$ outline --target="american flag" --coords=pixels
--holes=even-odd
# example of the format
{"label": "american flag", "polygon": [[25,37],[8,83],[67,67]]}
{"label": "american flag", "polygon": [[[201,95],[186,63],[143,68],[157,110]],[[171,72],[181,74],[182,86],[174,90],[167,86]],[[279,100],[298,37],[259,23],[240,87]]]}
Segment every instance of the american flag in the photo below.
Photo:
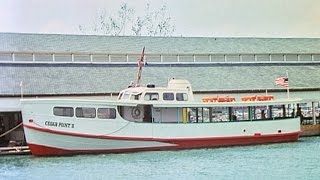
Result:
{"label": "american flag", "polygon": [[280,77],[275,79],[275,84],[279,86],[288,87],[289,86],[288,77]]}

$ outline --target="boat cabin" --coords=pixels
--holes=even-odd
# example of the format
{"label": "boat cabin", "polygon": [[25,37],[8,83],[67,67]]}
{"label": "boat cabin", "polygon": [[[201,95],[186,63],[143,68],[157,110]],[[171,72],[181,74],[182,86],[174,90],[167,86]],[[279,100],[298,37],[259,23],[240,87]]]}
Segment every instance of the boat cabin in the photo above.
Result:
{"label": "boat cabin", "polygon": [[155,85],[151,84],[144,86],[130,87],[120,92],[118,98],[119,101],[130,102],[138,102],[144,104],[150,104],[150,101],[155,101],[167,103],[168,102],[178,102],[193,101],[193,94],[192,89],[190,84],[187,80],[175,79],[170,79],[167,87],[156,87]]}
{"label": "boat cabin", "polygon": [[130,87],[120,92],[118,97],[118,101],[122,102],[133,103],[137,105],[133,107],[131,106],[122,106],[118,107],[119,112],[122,117],[123,118],[130,121],[143,122],[178,122],[180,118],[182,111],[176,107],[156,108],[155,105],[158,104],[172,104],[170,105],[179,104],[186,104],[194,101],[191,85],[187,80],[177,79],[170,79],[167,87],[156,87],[155,85],[151,85],[134,87]]}
{"label": "boat cabin", "polygon": [[130,87],[120,92],[118,99],[119,102],[123,102],[124,105],[118,106],[119,113],[122,118],[129,121],[140,122],[169,123],[192,123],[215,122],[251,121],[254,120],[268,120],[293,117],[295,113],[295,105],[296,101],[292,100],[280,101],[274,100],[272,96],[266,98],[258,96],[249,99],[247,98],[242,98],[237,102],[235,98],[231,97],[218,97],[202,99],[202,102],[195,102],[193,96],[191,85],[187,80],[175,79],[171,79],[168,83],[168,87],[157,87],[153,85]]}

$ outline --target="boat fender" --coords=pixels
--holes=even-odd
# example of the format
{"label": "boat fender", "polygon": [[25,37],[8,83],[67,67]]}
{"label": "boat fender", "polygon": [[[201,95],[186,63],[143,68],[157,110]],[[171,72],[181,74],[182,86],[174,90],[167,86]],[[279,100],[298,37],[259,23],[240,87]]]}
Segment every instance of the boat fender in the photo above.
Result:
{"label": "boat fender", "polygon": [[137,119],[141,118],[141,111],[139,107],[134,107],[131,112],[132,117],[135,119]]}

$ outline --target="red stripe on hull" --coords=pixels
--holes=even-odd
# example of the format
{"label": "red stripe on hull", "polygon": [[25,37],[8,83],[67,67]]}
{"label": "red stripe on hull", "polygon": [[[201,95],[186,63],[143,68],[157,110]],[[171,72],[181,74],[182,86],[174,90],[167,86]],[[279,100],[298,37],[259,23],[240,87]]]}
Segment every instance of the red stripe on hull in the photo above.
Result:
{"label": "red stripe on hull", "polygon": [[[41,145],[34,144],[30,144],[28,143],[29,148],[32,154],[32,155],[39,156],[65,156],[69,155],[88,154],[95,154],[114,153],[122,153],[135,152],[144,151],[161,150],[157,147],[144,148],[124,149],[115,149],[95,150],[71,150],[59,148],[52,147]],[[169,151],[169,146],[168,148],[164,147],[161,148],[168,149]]]}
{"label": "red stripe on hull", "polygon": [[47,128],[31,126],[24,123],[23,125],[26,129],[27,128],[39,131],[44,132],[55,134],[71,136],[88,138],[103,139],[109,139],[126,140],[133,140],[151,141],[155,140],[153,138],[143,137],[133,137],[115,136],[99,135],[87,134],[70,132],[60,131],[54,130]]}
{"label": "red stripe on hull", "polygon": [[297,141],[300,133],[301,132],[287,133],[282,133],[270,135],[250,136],[228,137],[199,138],[193,139],[165,139],[159,140],[156,142],[163,142],[167,143],[176,144],[177,146],[148,147],[140,148],[113,149],[97,150],[71,150],[59,148],[45,146],[36,144],[28,144],[31,151],[33,155],[42,156],[55,156],[64,155],[87,154],[115,153],[134,152],[142,151],[163,150],[174,150],[185,149],[204,148],[217,147],[230,146],[243,145],[264,144],[269,143],[290,142]]}
{"label": "red stripe on hull", "polygon": [[244,145],[264,144],[269,143],[289,142],[293,142],[298,140],[300,132],[301,131],[292,133],[274,134],[270,135],[250,136],[240,136],[228,137],[210,138],[191,140],[186,140],[180,139],[182,140],[166,141],[170,143],[178,144],[178,148],[182,149],[195,148],[217,147],[229,146]]}
{"label": "red stripe on hull", "polygon": [[[70,136],[87,138],[100,139],[124,140],[139,141],[153,141],[169,143],[179,144],[180,141],[191,141],[196,143],[202,141],[212,141],[212,139],[221,140],[221,142],[225,141],[226,137],[228,139],[240,139],[238,140],[250,138],[252,136],[239,136],[219,137],[214,137],[194,138],[161,138],[141,137],[137,137],[131,136],[133,137],[125,136],[114,136],[98,135],[86,134],[69,132],[61,131],[54,130],[46,128],[32,126],[25,124],[23,124],[25,128],[27,128],[42,132],[45,132],[51,134],[56,134]],[[256,133],[253,137],[257,138],[263,136],[264,138],[278,136],[289,136],[292,134],[297,134],[297,140],[301,131],[296,131],[298,132],[283,133],[273,134],[263,135]],[[274,142],[279,142],[277,141],[271,141]],[[282,142],[284,141],[279,141]]]}

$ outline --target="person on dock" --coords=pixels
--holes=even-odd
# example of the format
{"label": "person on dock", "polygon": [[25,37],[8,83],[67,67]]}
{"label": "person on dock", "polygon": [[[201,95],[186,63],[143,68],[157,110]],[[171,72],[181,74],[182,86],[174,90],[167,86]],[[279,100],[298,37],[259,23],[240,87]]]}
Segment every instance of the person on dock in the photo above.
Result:
{"label": "person on dock", "polygon": [[303,115],[301,111],[301,107],[299,107],[297,108],[296,117],[300,117],[300,124],[303,124]]}
{"label": "person on dock", "polygon": [[266,119],[266,114],[264,109],[262,110],[261,111],[261,119]]}

